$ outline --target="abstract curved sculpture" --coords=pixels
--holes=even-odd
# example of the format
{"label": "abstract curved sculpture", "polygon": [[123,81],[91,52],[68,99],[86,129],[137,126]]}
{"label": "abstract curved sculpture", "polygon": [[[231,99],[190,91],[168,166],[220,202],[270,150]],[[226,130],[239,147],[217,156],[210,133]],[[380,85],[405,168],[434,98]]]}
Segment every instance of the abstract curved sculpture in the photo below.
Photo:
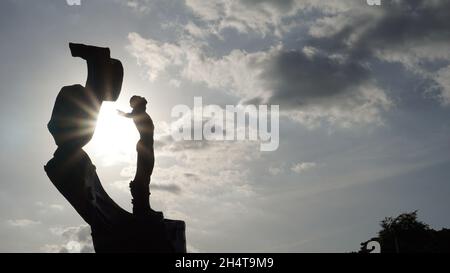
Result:
{"label": "abstract curved sculpture", "polygon": [[88,76],[85,87],[80,85],[66,86],[62,88],[57,97],[50,122],[48,124],[48,128],[59,148],[82,148],[91,140],[94,133],[98,114],[103,101],[116,101],[120,94],[124,75],[123,67],[120,61],[110,58],[110,49],[71,43],[69,46],[73,57],[79,57],[86,60],[88,69]]}
{"label": "abstract curved sculpture", "polygon": [[123,78],[123,68],[121,62],[110,58],[110,49],[78,44],[70,44],[72,56],[86,59],[88,66],[88,78],[85,87],[79,85],[67,86],[62,88],[56,100],[52,115],[48,128],[58,146],[53,158],[45,166],[46,173],[59,192],[64,196],[80,215],[91,227],[94,246],[96,252],[186,252],[185,225],[184,221],[169,220],[164,218],[162,213],[149,214],[144,217],[137,217],[121,208],[111,199],[102,186],[96,172],[96,168],[82,147],[90,141],[94,133],[98,114],[103,101],[116,101],[120,94]]}

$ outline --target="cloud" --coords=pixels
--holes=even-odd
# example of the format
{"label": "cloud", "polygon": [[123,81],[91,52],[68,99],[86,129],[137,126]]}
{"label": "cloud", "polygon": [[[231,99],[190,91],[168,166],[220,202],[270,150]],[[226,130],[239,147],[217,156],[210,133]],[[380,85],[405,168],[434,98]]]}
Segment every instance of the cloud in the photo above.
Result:
{"label": "cloud", "polygon": [[296,1],[289,0],[273,1],[256,0],[236,1],[230,1],[226,0],[220,1],[215,1],[187,0],[186,4],[197,16],[211,24],[219,31],[228,28],[233,28],[243,33],[248,33],[253,31],[261,35],[266,35],[272,32],[280,36],[284,29],[281,20],[286,17],[293,16],[299,10]]}
{"label": "cloud", "polygon": [[330,56],[323,53],[319,53],[313,48],[306,48],[302,51],[296,50],[283,51],[281,48],[276,50],[272,56],[268,59],[261,76],[267,89],[272,91],[267,99],[273,104],[280,104],[290,108],[297,108],[305,105],[314,104],[320,104],[320,100],[336,97],[347,92],[358,91],[359,86],[369,85],[370,75],[370,71],[365,67],[360,64],[348,61],[338,56]]}
{"label": "cloud", "polygon": [[126,6],[132,9],[136,12],[140,14],[147,14],[151,11],[152,7],[152,2],[149,0],[124,0],[126,1],[120,0],[115,0]]}
{"label": "cloud", "polygon": [[129,52],[135,57],[137,58],[139,64],[148,68],[148,78],[153,81],[159,76],[161,72],[166,70],[171,65],[181,65],[181,57],[185,54],[180,46],[168,43],[163,43],[155,40],[142,38],[138,33],[130,33],[128,37],[131,44],[128,48]]}
{"label": "cloud", "polygon": [[270,167],[269,168],[268,170],[271,175],[275,176],[281,174],[283,172],[283,168],[279,167],[272,167],[274,166]]}
{"label": "cloud", "polygon": [[272,35],[280,37],[285,33],[302,24],[302,20],[298,20],[297,16],[303,12],[315,8],[319,7],[324,10],[329,10],[342,8],[342,4],[338,3],[326,3],[329,2],[340,2],[342,1],[302,0],[241,0],[237,1],[233,0],[218,0],[214,1],[190,0],[186,0],[186,6],[191,9],[195,16],[199,19],[207,23],[215,29],[217,33],[230,28],[246,34],[257,34],[261,36]]}
{"label": "cloud", "polygon": [[163,191],[170,192],[175,194],[179,194],[181,192],[181,188],[177,185],[172,183],[166,184],[158,183],[154,183],[152,184],[151,185],[151,189]]}
{"label": "cloud", "polygon": [[[184,78],[213,87],[225,89],[244,98],[253,94],[247,90],[260,93],[266,92],[275,101],[298,103],[312,100],[311,94],[315,97],[326,94],[343,94],[346,89],[348,96],[319,101],[315,99],[315,107],[303,109],[294,115],[302,122],[316,125],[322,120],[347,127],[355,123],[380,123],[382,112],[389,109],[392,104],[385,92],[374,81],[375,77],[368,68],[373,58],[389,63],[402,63],[405,68],[434,83],[433,89],[442,104],[447,106],[450,99],[445,78],[445,68],[438,75],[427,67],[429,62],[446,61],[445,67],[450,67],[450,52],[447,47],[450,40],[449,28],[450,4],[447,0],[420,1],[398,0],[384,1],[381,7],[369,7],[364,1],[354,0],[338,1],[314,0],[282,0],[278,1],[262,0],[221,0],[213,1],[185,0],[186,8],[195,15],[196,22],[188,21],[184,27],[188,34],[180,37],[180,43],[162,43],[132,34],[132,52],[142,64],[148,67],[149,78],[153,80],[170,65],[182,66]],[[273,41],[278,44],[285,39],[284,35],[295,30],[302,36],[302,45],[291,52],[284,50],[274,55],[274,50],[248,53],[239,49],[232,50],[229,54],[219,57],[208,56],[201,43],[211,33],[219,34],[230,27],[244,34],[274,35]],[[314,49],[321,54],[313,56],[314,60],[306,59],[304,48]],[[270,76],[264,86],[259,80],[262,74]],[[262,62],[267,58],[267,68],[262,67],[257,58]],[[335,76],[336,71],[340,71],[344,81]],[[299,32],[298,25],[307,29],[306,33]],[[356,92],[357,100],[352,100],[352,92]],[[330,105],[335,105],[333,111],[327,111]],[[342,63],[334,63],[337,56]],[[139,41],[146,45],[144,51]],[[303,90],[296,87],[311,87]],[[348,79],[354,79],[356,83],[352,83]],[[363,108],[353,106],[363,104]]]}
{"label": "cloud", "polygon": [[187,253],[200,253],[200,250],[192,246],[191,244],[187,243]]}
{"label": "cloud", "polygon": [[[299,12],[316,11],[316,16],[305,16],[294,21],[307,21],[309,37],[305,38],[307,48],[313,48],[322,53],[308,62],[304,50],[298,49],[291,52],[283,52],[272,59],[272,73],[264,73],[273,79],[269,84],[269,90],[274,90],[273,99],[278,100],[283,98],[292,103],[305,100],[305,92],[313,92],[315,97],[325,94],[322,90],[327,90],[332,95],[348,89],[343,87],[350,83],[357,95],[359,99],[351,100],[352,95],[349,91],[348,96],[337,101],[329,100],[335,107],[333,114],[326,110],[330,104],[323,100],[312,109],[299,111],[298,115],[302,121],[320,118],[330,121],[343,120],[344,126],[351,123],[379,121],[381,112],[388,109],[392,104],[387,96],[372,79],[376,77],[365,65],[369,63],[373,57],[385,62],[395,62],[403,64],[405,68],[420,76],[433,81],[440,101],[444,105],[449,105],[450,95],[448,88],[448,69],[450,62],[450,53],[448,46],[450,39],[449,29],[450,3],[444,0],[427,1],[423,0],[411,1],[402,0],[384,1],[383,6],[379,8],[371,8],[361,1],[275,1],[279,4],[272,5],[265,1],[215,1],[215,6],[227,7],[222,13],[214,14],[209,7],[200,7],[198,0],[186,3],[206,21],[220,21],[223,26],[231,18],[247,18],[258,23],[257,17],[239,16],[243,12],[247,12],[246,5],[252,5],[252,11],[263,15],[274,14],[258,7],[263,6],[272,10],[281,10],[288,7],[292,13],[277,15],[283,19]],[[432,62],[445,61],[441,70],[437,73],[429,68]],[[251,29],[259,29],[264,33],[268,29],[248,25],[240,30]],[[364,105],[364,109],[358,108],[346,110],[349,104]],[[344,61],[338,65],[330,65],[336,56]],[[336,71],[342,72],[343,82],[334,76]],[[288,25],[287,21],[277,19],[278,25]],[[310,86],[313,88],[299,89],[298,83],[301,87]],[[351,120],[354,113],[361,117]],[[324,82],[317,78],[324,75]],[[264,21],[273,23],[270,19]],[[302,71],[307,73],[302,77]],[[356,81],[355,85],[351,80]]]}
{"label": "cloud", "polygon": [[437,87],[440,92],[440,99],[443,104],[447,106],[450,105],[450,66],[446,66],[448,67],[443,68],[437,72],[433,78],[437,84]]}
{"label": "cloud", "polygon": [[288,50],[280,43],[264,51],[247,52],[240,49],[231,50],[229,54],[219,57],[208,54],[208,48],[202,40],[205,36],[201,30],[209,29],[210,25],[215,25],[220,29],[234,27],[243,32],[251,30],[266,34],[275,29],[281,33],[282,26],[289,25],[285,18],[294,16],[301,10],[317,9],[329,13],[347,10],[351,4],[331,3],[327,1],[270,1],[258,0],[236,1],[211,1],[207,3],[192,0],[185,2],[203,22],[202,28],[190,21],[186,27],[191,36],[182,35],[176,43],[170,43],[144,38],[136,33],[130,33],[128,50],[147,71],[150,80],[154,80],[168,71],[178,71],[178,76],[171,73],[171,77],[177,77],[196,83],[205,84],[210,88],[226,92],[245,103],[278,104],[286,116],[311,128],[318,126],[324,121],[343,127],[349,127],[355,124],[382,123],[381,113],[390,109],[393,103],[382,89],[378,87],[367,66],[342,55],[331,53],[309,46],[295,50]]}
{"label": "cloud", "polygon": [[52,213],[58,213],[64,211],[65,206],[58,204],[49,204],[42,202],[38,201],[40,202],[36,202],[36,205],[39,209],[39,213],[45,214]]}
{"label": "cloud", "polygon": [[262,88],[265,92],[258,96],[245,102],[253,104],[271,104],[280,105],[281,109],[288,112],[288,116],[310,127],[316,126],[323,121],[343,127],[349,127],[354,124],[382,123],[382,113],[390,109],[393,103],[386,93],[378,86],[369,69],[361,63],[353,61],[339,55],[330,55],[315,48],[306,47],[301,50],[284,50],[280,48],[271,54],[261,67],[260,81]]}
{"label": "cloud", "polygon": [[17,227],[22,228],[35,226],[41,224],[41,222],[28,219],[9,219],[11,220],[7,220],[7,224],[13,227]]}
{"label": "cloud", "polygon": [[52,204],[51,203],[50,208],[57,211],[61,211],[64,210],[64,206],[62,205],[56,204]]}
{"label": "cloud", "polygon": [[159,139],[155,141],[155,148],[160,150],[163,152],[168,151],[172,152],[183,151],[192,151],[204,149],[207,149],[210,144],[209,142],[205,141],[196,141],[186,140],[174,141],[172,136],[168,134],[159,138]]}
{"label": "cloud", "polygon": [[91,253],[95,252],[94,249],[91,234],[91,230],[89,226],[85,225],[80,225],[82,226],[61,228],[62,227],[51,228],[50,230],[52,234],[62,237],[65,243],[58,245],[46,245],[42,247],[42,251],[50,253]]}
{"label": "cloud", "polygon": [[209,35],[213,33],[213,31],[212,30],[207,28],[208,27],[199,27],[198,25],[191,21],[189,21],[184,27],[185,31],[191,35],[193,37],[200,38],[198,39],[203,39],[207,37]]}
{"label": "cloud", "polygon": [[[129,38],[130,44],[128,49],[147,70],[150,80],[154,80],[170,67],[178,69],[178,75],[173,75],[193,82],[206,84],[210,88],[225,91],[244,103],[259,104],[271,104],[280,105],[281,111],[291,118],[310,127],[317,126],[323,120],[335,125],[346,127],[361,123],[382,123],[381,114],[390,108],[393,104],[385,92],[376,85],[376,81],[372,78],[370,69],[358,62],[350,60],[340,55],[330,55],[313,47],[306,47],[301,50],[287,50],[280,44],[265,51],[259,51],[251,53],[237,49],[222,57],[216,57],[207,55],[203,45],[182,40],[178,43],[161,43],[151,39],[146,39],[136,33],[130,33]],[[155,55],[160,55],[161,62]]]}
{"label": "cloud", "polygon": [[[450,63],[450,53],[448,46],[450,39],[450,23],[448,19],[450,15],[450,2],[443,0],[426,1],[422,0],[409,1],[405,0],[397,0],[393,1],[384,1],[382,8],[369,8],[361,9],[356,6],[347,10],[332,12],[322,16],[313,23],[309,30],[311,37],[308,42],[313,46],[317,46],[326,51],[342,54],[352,61],[369,61],[373,57],[387,63],[400,63],[408,70],[420,77],[434,81],[436,90],[440,93],[438,97],[443,105],[448,105],[449,93],[447,89],[446,72]],[[445,66],[439,73],[435,73],[432,63],[440,62],[440,66]]]}
{"label": "cloud", "polygon": [[296,173],[300,174],[304,172],[312,169],[316,167],[318,165],[314,162],[302,162],[300,163],[294,164],[291,168],[292,171]]}
{"label": "cloud", "polygon": [[247,195],[252,193],[252,189],[247,183],[248,180],[246,171],[242,171],[242,167],[247,163],[256,159],[260,156],[258,146],[259,142],[241,141],[230,142],[216,141],[212,142],[204,140],[198,141],[176,141],[172,138],[170,130],[173,130],[187,122],[190,123],[192,117],[182,116],[168,127],[166,132],[161,134],[155,144],[158,158],[163,158],[166,163],[157,163],[152,181],[160,181],[155,184],[155,189],[166,190],[183,195],[189,198],[205,198],[201,195],[207,195],[213,197],[217,194],[221,194],[227,190],[236,194],[240,194]]}

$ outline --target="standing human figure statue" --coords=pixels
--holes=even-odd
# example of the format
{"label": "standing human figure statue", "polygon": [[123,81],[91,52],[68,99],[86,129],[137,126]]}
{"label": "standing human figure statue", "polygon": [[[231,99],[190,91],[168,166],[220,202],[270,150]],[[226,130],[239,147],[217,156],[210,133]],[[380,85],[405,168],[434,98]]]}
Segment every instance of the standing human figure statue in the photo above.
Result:
{"label": "standing human figure statue", "polygon": [[147,102],[145,98],[138,96],[133,96],[130,100],[130,105],[133,110],[131,113],[125,113],[119,110],[118,113],[123,116],[128,118],[132,118],[140,135],[140,139],[137,144],[137,168],[134,180],[130,182],[130,187],[132,198],[133,210],[133,214],[139,216],[147,215],[149,213],[154,212],[150,206],[150,191],[149,187],[150,183],[150,179],[153,171],[155,161],[153,143],[154,145],[154,125],[152,119],[146,112],[146,108]]}

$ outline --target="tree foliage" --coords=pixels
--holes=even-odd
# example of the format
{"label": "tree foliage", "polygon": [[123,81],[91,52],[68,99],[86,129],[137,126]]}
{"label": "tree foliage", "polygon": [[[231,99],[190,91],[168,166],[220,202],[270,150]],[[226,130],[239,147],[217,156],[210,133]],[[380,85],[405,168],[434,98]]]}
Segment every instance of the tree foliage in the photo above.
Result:
{"label": "tree foliage", "polygon": [[428,252],[450,252],[450,229],[443,229],[439,231],[430,228],[429,225],[418,220],[417,211],[409,213],[404,213],[395,218],[391,217],[388,217],[381,221],[381,230],[378,232],[378,236],[366,242],[361,243],[361,248],[360,253],[367,253],[371,251],[367,247],[368,243],[372,241],[376,241],[380,243],[382,253],[415,253],[419,252],[423,253]]}

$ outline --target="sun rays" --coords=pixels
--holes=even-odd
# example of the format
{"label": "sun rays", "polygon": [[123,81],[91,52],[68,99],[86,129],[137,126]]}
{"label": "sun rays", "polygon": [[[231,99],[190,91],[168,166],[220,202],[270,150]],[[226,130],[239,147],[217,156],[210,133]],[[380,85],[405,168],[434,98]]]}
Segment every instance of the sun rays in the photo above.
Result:
{"label": "sun rays", "polygon": [[118,163],[129,163],[135,161],[136,148],[136,144],[139,139],[139,135],[132,121],[124,118],[117,114],[117,104],[109,102],[104,102],[99,113],[96,129],[92,141],[85,147],[88,151],[93,153],[96,157],[101,159],[101,163],[105,165],[112,165]]}

